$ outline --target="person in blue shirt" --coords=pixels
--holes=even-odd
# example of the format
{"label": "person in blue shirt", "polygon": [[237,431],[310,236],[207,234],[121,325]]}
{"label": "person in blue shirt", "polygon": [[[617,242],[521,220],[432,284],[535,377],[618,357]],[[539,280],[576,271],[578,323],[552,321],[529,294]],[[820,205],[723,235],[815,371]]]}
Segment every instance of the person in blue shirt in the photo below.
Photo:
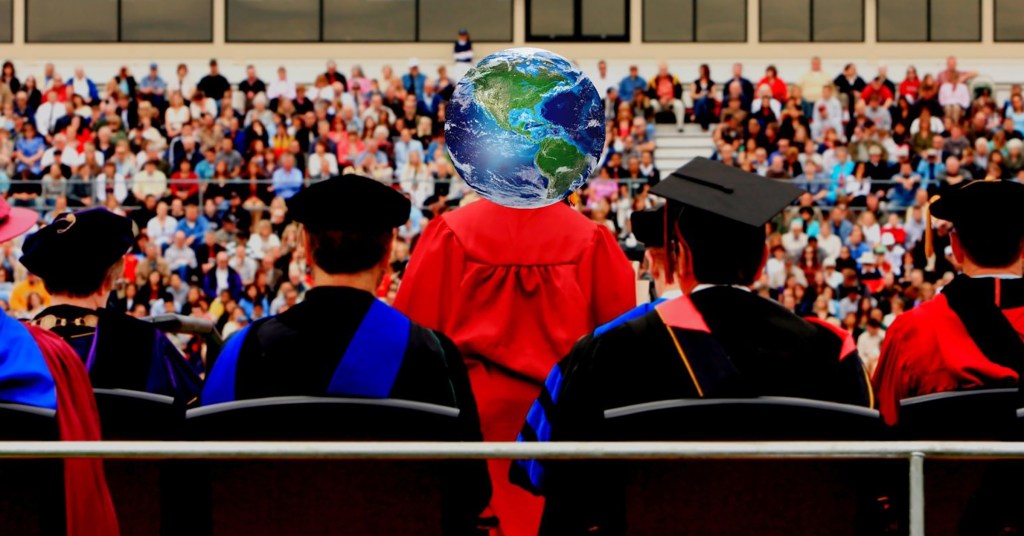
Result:
{"label": "person in blue shirt", "polygon": [[426,77],[419,69],[419,60],[415,58],[409,59],[409,72],[401,76],[402,84],[408,93],[415,94],[418,100],[423,100],[424,86],[426,82]]}
{"label": "person in blue shirt", "polygon": [[275,170],[272,176],[272,182],[271,189],[276,195],[288,200],[302,189],[304,182],[304,173],[295,166],[295,156],[289,153],[284,153],[281,158],[281,167]]}
{"label": "person in blue shirt", "polygon": [[638,67],[632,64],[629,69],[629,75],[623,78],[619,85],[619,96],[623,102],[631,102],[637,89],[643,91],[647,89],[647,81],[638,75]]}
{"label": "person in blue shirt", "polygon": [[185,233],[187,242],[190,245],[201,241],[206,231],[210,229],[210,223],[204,215],[200,214],[198,206],[195,202],[188,202],[185,207],[185,217],[178,221],[177,230]]}
{"label": "person in blue shirt", "polygon": [[946,166],[941,160],[939,151],[936,149],[928,149],[924,158],[922,158],[916,170],[921,179],[922,186],[926,188],[931,184],[938,183],[940,178],[946,174]]}

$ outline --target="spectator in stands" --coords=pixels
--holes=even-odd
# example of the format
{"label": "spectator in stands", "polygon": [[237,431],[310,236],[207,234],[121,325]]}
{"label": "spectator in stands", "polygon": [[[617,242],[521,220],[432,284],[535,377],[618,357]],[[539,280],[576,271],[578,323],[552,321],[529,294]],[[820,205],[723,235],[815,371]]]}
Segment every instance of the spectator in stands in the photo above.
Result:
{"label": "spectator in stands", "polygon": [[814,56],[811,60],[810,70],[800,78],[798,84],[801,89],[803,97],[808,101],[813,103],[823,99],[823,87],[830,85],[833,79],[822,70],[820,57]]}
{"label": "spectator in stands", "polygon": [[271,107],[276,110],[281,99],[295,100],[296,96],[296,84],[288,79],[286,67],[280,66],[277,71],[278,78],[268,86],[266,90],[268,99],[271,101]]}
{"label": "spectator in stands", "polygon": [[401,77],[401,82],[402,86],[409,95],[414,95],[417,100],[423,99],[424,87],[427,81],[425,75],[419,71],[419,60],[416,58],[411,58],[408,63],[409,71]]}
{"label": "spectator in stands", "polygon": [[226,92],[230,91],[230,84],[225,77],[219,73],[219,67],[216,59],[211,59],[209,63],[209,73],[201,78],[196,88],[206,96],[217,102],[222,100]]}
{"label": "spectator in stands", "polygon": [[880,76],[876,76],[869,85],[864,88],[860,96],[863,101],[870,103],[872,98],[875,97],[879,105],[884,108],[890,108],[893,104],[895,97],[891,90],[884,84],[885,80]]}
{"label": "spectator in stands", "polygon": [[629,70],[629,74],[620,81],[618,89],[619,97],[623,102],[631,102],[637,91],[645,92],[648,87],[648,82],[639,76],[639,71],[637,65],[630,65]]}
{"label": "spectator in stands", "polygon": [[187,278],[189,271],[194,270],[199,266],[194,251],[189,245],[186,239],[186,232],[182,230],[177,230],[174,235],[171,244],[164,253],[164,256],[172,273],[177,275],[183,278]]}
{"label": "spectator in stands", "polygon": [[888,192],[887,197],[891,204],[897,207],[907,207],[912,206],[916,197],[916,193],[921,184],[921,178],[918,174],[914,173],[911,162],[908,160],[901,162],[898,173],[891,178],[895,182]]}
{"label": "spectator in stands", "polygon": [[164,101],[167,89],[167,84],[160,76],[158,70],[158,65],[152,62],[149,67],[149,73],[139,81],[138,90],[139,95],[145,100],[159,106]]}
{"label": "spectator in stands", "polygon": [[215,266],[204,277],[204,290],[207,296],[219,296],[225,292],[229,295],[232,300],[238,300],[242,298],[243,290],[240,275],[228,265],[228,256],[226,252],[221,252],[216,255]]}
{"label": "spectator in stands", "polygon": [[[267,93],[267,85],[257,76],[256,67],[251,64],[246,66],[246,78],[238,84],[238,88],[245,98],[245,110],[248,111],[253,107],[255,98],[259,95]],[[247,120],[246,125],[252,122]]]}
{"label": "spectator in stands", "polygon": [[766,86],[770,89],[772,98],[779,102],[786,102],[788,99],[788,87],[784,81],[778,77],[777,68],[773,65],[769,65],[766,69],[764,77],[758,82],[757,86],[760,95],[760,88]]}
{"label": "spectator in stands", "polygon": [[966,84],[961,80],[946,80],[940,85],[938,97],[939,104],[945,112],[945,116],[950,119],[955,123],[959,123],[964,114],[968,111],[971,105],[971,96]]}
{"label": "spectator in stands", "polygon": [[177,231],[185,233],[186,244],[190,246],[199,241],[210,227],[210,223],[204,215],[200,214],[197,204],[193,201],[185,205],[185,217],[177,222]]}
{"label": "spectator in stands", "polygon": [[276,169],[273,173],[271,186],[269,187],[271,191],[285,199],[290,198],[302,188],[304,181],[303,172],[295,167],[296,160],[294,155],[290,153],[284,153],[281,157],[281,167]]}
{"label": "spectator in stands", "polygon": [[696,122],[700,124],[703,131],[707,131],[710,124],[715,118],[715,110],[718,104],[715,98],[716,85],[711,78],[709,65],[705,64],[701,64],[699,71],[699,77],[692,83],[690,91],[691,100],[694,104],[694,114]]}
{"label": "spectator in stands", "polygon": [[682,85],[676,77],[669,73],[667,63],[661,62],[658,68],[658,74],[649,81],[647,92],[652,98],[652,103],[656,112],[669,111],[673,113],[678,132],[682,132],[685,118],[684,107],[682,100]]}
{"label": "spectator in stands", "polygon": [[852,63],[849,63],[844,66],[842,73],[835,78],[833,82],[837,89],[841,100],[845,100],[844,107],[851,110],[859,99],[861,92],[865,90],[866,86],[865,82],[857,73],[856,65]]}
{"label": "spectator in stands", "polygon": [[67,113],[66,107],[58,98],[58,92],[54,90],[47,92],[45,101],[38,106],[34,115],[34,126],[39,127],[39,132],[49,140],[52,135],[56,133],[58,125]]}
{"label": "spectator in stands", "polygon": [[99,101],[99,91],[94,81],[86,77],[84,67],[79,65],[75,67],[73,77],[68,79],[65,84],[71,87],[73,94],[81,96],[87,104]]}
{"label": "spectator in stands", "polygon": [[184,63],[179,63],[176,69],[175,74],[167,83],[167,93],[170,94],[176,92],[183,96],[188,96],[193,95],[196,89],[196,85],[189,73],[188,66]]}

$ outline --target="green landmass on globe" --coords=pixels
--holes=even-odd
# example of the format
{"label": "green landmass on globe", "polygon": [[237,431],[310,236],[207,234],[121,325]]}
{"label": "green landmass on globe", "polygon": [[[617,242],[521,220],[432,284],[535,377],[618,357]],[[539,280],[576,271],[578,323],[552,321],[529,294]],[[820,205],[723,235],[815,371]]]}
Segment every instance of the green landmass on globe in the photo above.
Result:
{"label": "green landmass on globe", "polygon": [[484,197],[506,206],[521,208],[541,207],[559,201],[584,184],[590,173],[596,168],[604,143],[603,107],[596,89],[581,71],[561,56],[539,49],[522,48],[503,51],[484,58],[457,84],[446,120],[446,141],[451,159],[461,177]]}

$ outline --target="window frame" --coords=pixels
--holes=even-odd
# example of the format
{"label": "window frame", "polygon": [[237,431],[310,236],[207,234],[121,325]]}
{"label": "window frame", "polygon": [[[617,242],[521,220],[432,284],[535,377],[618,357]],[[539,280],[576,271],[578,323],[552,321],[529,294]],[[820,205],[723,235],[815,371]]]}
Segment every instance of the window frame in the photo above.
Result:
{"label": "window frame", "polygon": [[[771,40],[769,41],[764,39],[764,5],[765,0],[758,0],[759,4],[758,37],[758,43],[772,44],[803,43],[837,43],[841,44],[860,43],[866,43],[866,0],[860,0],[860,22],[859,27],[860,31],[860,35],[859,39],[853,40],[839,40],[825,39],[819,40],[815,39],[815,24],[814,19],[815,9],[815,5],[818,0],[809,0],[808,24],[809,40]],[[853,2],[858,0],[848,0],[846,1]]]}
{"label": "window frame", "polygon": [[[318,34],[315,39],[259,40],[231,39],[228,29],[230,17],[230,0],[225,0],[225,43],[236,44],[300,43],[361,44],[443,43],[454,42],[455,38],[438,40],[425,40],[420,38],[420,14],[421,4],[420,0],[414,0],[414,33],[413,40],[393,40],[389,39],[373,40],[352,40],[324,39],[324,0],[318,0]],[[509,40],[474,39],[474,43],[514,43],[514,0],[509,0]]]}
{"label": "window frame", "polygon": [[[116,39],[111,41],[79,40],[75,39],[65,40],[47,40],[33,41],[29,35],[29,25],[30,15],[29,0],[24,0],[24,17],[23,26],[25,44],[119,44],[123,43],[140,44],[155,43],[159,44],[170,43],[183,43],[212,44],[214,40],[214,0],[206,0],[209,4],[209,32],[210,36],[208,40],[174,39],[126,40],[123,35],[122,0],[116,0]],[[11,12],[12,28],[13,29],[13,3],[20,0],[13,0]],[[12,33],[12,40],[7,42],[13,42],[13,31]]]}
{"label": "window frame", "polygon": [[561,36],[533,35],[532,30],[532,5],[534,1],[545,1],[543,0],[525,0],[525,43],[575,42],[586,43],[621,43],[630,41],[631,35],[630,0],[622,0],[624,15],[624,24],[625,30],[623,35],[603,38],[599,36],[582,34],[582,0],[573,0],[573,35]]}
{"label": "window frame", "polygon": [[[9,15],[8,19],[9,21],[8,29],[10,33],[10,38],[5,40],[0,40],[0,43],[10,44],[14,43],[14,0],[10,0],[10,4]],[[27,24],[26,29],[27,31]]]}
{"label": "window frame", "polygon": [[[978,38],[974,40],[950,39],[935,39],[932,35],[932,4],[933,0],[925,0],[926,6],[926,40],[902,40],[882,39],[879,34],[880,22],[882,15],[881,10],[876,7],[876,42],[887,44],[914,43],[981,43],[984,41],[983,28],[983,19],[982,0],[974,0],[977,7],[978,19]],[[957,0],[966,4],[972,0]]]}
{"label": "window frame", "polygon": [[742,26],[744,30],[744,40],[699,40],[697,31],[698,23],[698,0],[692,0],[692,14],[691,18],[692,22],[692,27],[691,31],[692,39],[688,40],[682,40],[648,39],[646,33],[646,29],[643,24],[647,8],[647,0],[643,0],[641,7],[641,37],[643,43],[695,44],[710,43],[728,44],[747,43],[749,38],[749,14],[750,0],[744,0],[744,7],[742,10]]}

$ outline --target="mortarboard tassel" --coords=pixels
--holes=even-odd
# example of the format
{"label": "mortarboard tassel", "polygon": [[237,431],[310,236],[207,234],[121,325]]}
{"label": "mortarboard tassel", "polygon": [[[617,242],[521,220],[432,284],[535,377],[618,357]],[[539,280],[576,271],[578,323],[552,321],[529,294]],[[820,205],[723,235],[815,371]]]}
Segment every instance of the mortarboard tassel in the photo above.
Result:
{"label": "mortarboard tassel", "polygon": [[938,201],[941,197],[937,195],[931,197],[924,207],[924,214],[926,227],[924,241],[924,251],[926,259],[926,271],[935,271],[936,258],[934,248],[934,240],[933,219],[931,213],[930,205]]}

